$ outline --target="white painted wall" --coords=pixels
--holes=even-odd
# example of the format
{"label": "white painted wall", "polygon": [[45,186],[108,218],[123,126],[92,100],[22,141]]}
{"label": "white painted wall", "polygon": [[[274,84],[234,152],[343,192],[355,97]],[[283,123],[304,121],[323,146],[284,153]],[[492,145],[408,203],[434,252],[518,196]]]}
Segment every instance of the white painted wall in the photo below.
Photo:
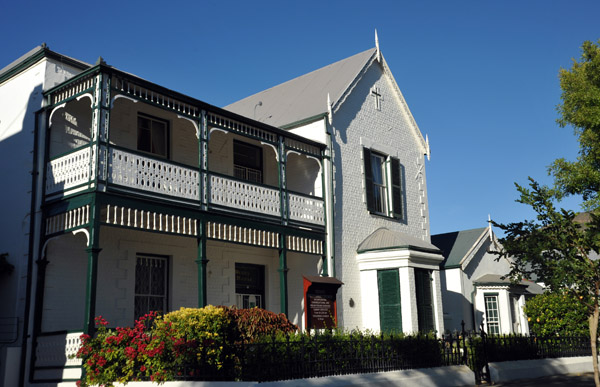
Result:
{"label": "white painted wall", "polygon": [[[361,284],[361,277],[356,260],[356,248],[365,238],[379,227],[384,227],[405,233],[429,242],[429,221],[424,160],[422,149],[413,133],[409,120],[403,112],[390,77],[383,73],[379,64],[374,64],[366,72],[338,111],[334,112],[332,125],[333,145],[335,212],[335,258],[337,275],[345,284],[341,289],[339,300],[343,313],[343,325],[347,328],[365,326],[363,308],[365,303],[371,303],[374,298],[364,298],[365,293],[361,288],[367,284]],[[387,152],[392,156],[399,158],[404,170],[404,182],[406,201],[406,217],[404,221],[398,221],[383,217],[369,214],[365,204],[362,151],[361,141],[368,140],[371,147]],[[378,87],[384,98],[381,111],[376,109],[375,101],[370,92],[373,87]],[[355,307],[349,307],[349,299],[354,299]],[[406,286],[401,280],[401,286]]]}
{"label": "white painted wall", "polygon": [[[3,220],[0,224],[0,253],[8,253],[7,261],[15,267],[11,275],[0,280],[0,318],[18,318],[17,341],[1,344],[0,353],[0,380],[13,380],[18,374],[20,359],[15,358],[7,359],[7,352],[14,354],[20,352],[10,347],[20,347],[25,312],[26,296],[31,209],[32,176],[35,122],[35,112],[42,107],[42,92],[71,77],[81,71],[65,64],[46,59],[42,59],[27,69],[0,84],[0,165],[0,180],[4,182],[0,198],[0,212]],[[8,360],[17,366],[6,368]]]}

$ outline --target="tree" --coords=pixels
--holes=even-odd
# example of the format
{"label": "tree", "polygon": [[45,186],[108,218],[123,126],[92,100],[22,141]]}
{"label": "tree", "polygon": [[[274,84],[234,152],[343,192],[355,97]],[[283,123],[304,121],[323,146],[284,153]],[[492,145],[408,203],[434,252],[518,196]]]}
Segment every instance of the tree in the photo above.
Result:
{"label": "tree", "polygon": [[[574,60],[571,69],[561,69],[559,73],[562,103],[556,106],[560,116],[557,122],[561,127],[572,126],[579,142],[579,152],[576,162],[558,158],[549,168],[549,172],[554,178],[553,189],[541,186],[530,177],[530,189],[517,185],[520,197],[517,201],[532,207],[537,214],[537,220],[495,225],[505,231],[505,237],[501,239],[503,250],[498,252],[499,258],[512,256],[513,262],[510,277],[516,280],[525,277],[534,277],[543,282],[553,291],[564,291],[579,301],[587,314],[592,352],[595,385],[600,387],[597,353],[597,337],[599,316],[600,276],[599,260],[600,243],[600,193],[600,46],[587,40],[582,46],[581,61]],[[588,213],[588,217],[576,216],[574,212],[555,208],[555,201],[571,195],[580,195],[584,201],[583,206]]]}
{"label": "tree", "polygon": [[555,178],[555,194],[558,199],[571,195],[581,195],[584,200],[584,209],[591,210],[600,207],[600,58],[600,46],[589,41],[585,41],[582,47],[582,54],[580,63],[574,60],[571,70],[561,69],[559,75],[562,92],[562,103],[556,107],[561,117],[556,121],[561,127],[572,126],[579,141],[579,154],[576,161],[568,161],[563,158],[558,159],[549,167],[549,171]]}
{"label": "tree", "polygon": [[572,335],[587,335],[589,331],[589,325],[586,307],[580,303],[577,297],[564,291],[558,292],[546,292],[537,295],[527,300],[524,310],[528,317],[529,329],[531,333],[537,336]]}
{"label": "tree", "polygon": [[[600,261],[597,254],[600,250],[600,217],[590,213],[589,222],[581,223],[573,211],[555,209],[553,190],[539,185],[536,181],[530,178],[530,189],[516,185],[521,196],[517,201],[532,207],[537,214],[536,220],[527,220],[520,222],[505,224],[493,223],[505,232],[505,236],[499,240],[503,250],[497,252],[499,258],[512,258],[510,278],[516,281],[526,278],[535,278],[544,283],[553,292],[563,292],[578,301],[587,315],[592,355],[597,354],[597,336],[600,311],[599,307],[600,287]],[[592,356],[596,386],[600,386],[597,356]]]}

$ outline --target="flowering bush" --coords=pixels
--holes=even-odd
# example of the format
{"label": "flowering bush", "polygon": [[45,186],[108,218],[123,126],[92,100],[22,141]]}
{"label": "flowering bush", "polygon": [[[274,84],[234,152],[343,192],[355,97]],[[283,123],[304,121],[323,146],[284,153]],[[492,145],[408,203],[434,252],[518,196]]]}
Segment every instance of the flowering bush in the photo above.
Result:
{"label": "flowering bush", "polygon": [[276,334],[288,334],[298,332],[298,327],[290,322],[284,314],[277,314],[260,308],[242,309],[230,308],[228,310],[236,324],[242,340],[245,342],[254,342],[265,336],[272,336]]}
{"label": "flowering bush", "polygon": [[83,359],[84,376],[78,386],[99,385],[111,386],[114,382],[126,383],[132,380],[149,379],[159,381],[167,380],[165,369],[161,366],[164,362],[161,358],[165,353],[165,343],[161,338],[152,336],[146,327],[156,316],[156,311],[139,318],[135,323],[133,327],[117,328],[113,331],[107,328],[108,322],[100,316],[96,318],[97,332],[94,338],[85,334],[81,336],[82,344],[76,356]]}
{"label": "flowering bush", "polygon": [[108,322],[100,316],[96,318],[97,332],[93,338],[85,334],[81,336],[82,345],[76,356],[83,360],[84,375],[78,386],[101,385],[110,386],[116,382],[125,384],[130,381],[145,380],[160,382],[182,378],[201,378],[207,375],[214,379],[234,380],[240,372],[239,365],[238,344],[243,341],[252,342],[266,335],[281,333],[297,332],[297,327],[289,322],[285,316],[259,309],[241,310],[234,308],[208,306],[204,308],[184,308],[159,317],[155,311],[137,319],[133,327],[117,328],[113,330],[107,328]]}

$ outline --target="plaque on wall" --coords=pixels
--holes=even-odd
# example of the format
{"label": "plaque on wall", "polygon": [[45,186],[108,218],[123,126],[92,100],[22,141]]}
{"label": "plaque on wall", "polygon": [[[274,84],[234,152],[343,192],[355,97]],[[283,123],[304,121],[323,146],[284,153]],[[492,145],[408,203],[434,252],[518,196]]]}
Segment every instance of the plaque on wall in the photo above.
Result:
{"label": "plaque on wall", "polygon": [[337,310],[336,297],[337,291],[343,283],[335,278],[330,277],[304,276],[304,294],[306,310],[306,325],[307,329],[329,329],[337,326]]}

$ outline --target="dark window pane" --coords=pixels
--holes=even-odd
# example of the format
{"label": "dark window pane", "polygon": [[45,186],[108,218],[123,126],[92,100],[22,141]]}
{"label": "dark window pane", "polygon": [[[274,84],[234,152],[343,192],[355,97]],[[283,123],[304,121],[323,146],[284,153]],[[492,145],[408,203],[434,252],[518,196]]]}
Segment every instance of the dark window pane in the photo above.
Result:
{"label": "dark window pane", "polygon": [[135,294],[145,294],[149,293],[150,287],[150,281],[149,283],[150,276],[149,269],[150,269],[143,258],[139,258],[136,266],[135,289]]}
{"label": "dark window pane", "polygon": [[151,139],[150,130],[140,128],[138,131],[137,147],[138,149],[139,150],[147,152],[151,152]]}

